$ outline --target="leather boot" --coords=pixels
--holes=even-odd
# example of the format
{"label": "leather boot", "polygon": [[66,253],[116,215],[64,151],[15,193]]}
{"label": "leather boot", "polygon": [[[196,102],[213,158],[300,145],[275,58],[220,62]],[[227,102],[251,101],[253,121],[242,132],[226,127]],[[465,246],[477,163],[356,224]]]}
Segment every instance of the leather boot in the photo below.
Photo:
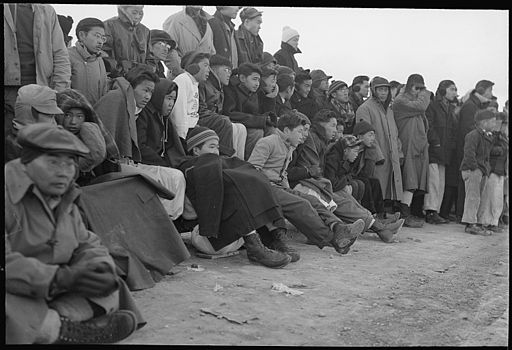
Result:
{"label": "leather boot", "polygon": [[423,227],[423,222],[421,221],[415,220],[413,216],[411,215],[410,208],[409,206],[403,203],[400,203],[400,213],[402,218],[405,219],[404,226],[409,227],[415,228],[419,228]]}
{"label": "leather boot", "polygon": [[381,240],[387,243],[391,243],[398,242],[398,237],[399,231],[404,224],[405,219],[401,219],[396,222],[387,224],[384,224],[376,219],[371,228],[374,232],[375,231]]}
{"label": "leather boot", "polygon": [[428,210],[426,216],[425,221],[430,224],[438,225],[439,224],[444,224],[449,223],[449,220],[447,220],[443,218],[435,211],[432,211]]}
{"label": "leather boot", "polygon": [[393,223],[398,221],[399,218],[400,220],[400,212],[396,212],[393,214],[386,215],[386,213],[378,213],[375,217],[375,219],[379,219],[383,224]]}
{"label": "leather boot", "polygon": [[360,219],[349,225],[339,222],[334,225],[333,230],[334,236],[330,243],[338,253],[343,254],[347,254],[351,247],[355,242],[359,234],[361,234],[364,232],[365,226],[364,220]]}
{"label": "leather boot", "polygon": [[126,338],[134,332],[137,325],[136,316],[132,311],[124,310],[120,310],[108,315],[101,316],[84,322],[77,322],[71,321],[65,317],[61,317],[61,327],[59,336],[55,344],[73,344],[86,343],[90,344],[115,343]]}
{"label": "leather boot", "polygon": [[256,262],[261,264],[267,267],[274,268],[281,268],[289,264],[292,258],[288,255],[284,253],[277,251],[269,249],[263,245],[261,241],[258,233],[254,232],[247,235],[243,236],[245,244],[244,244],[247,251],[247,256],[250,261]]}
{"label": "leather boot", "polygon": [[285,244],[286,236],[286,229],[278,228],[271,231],[270,232],[272,239],[267,246],[269,248],[286,254],[291,257],[291,262],[297,262],[300,258],[300,254],[296,250],[289,246]]}

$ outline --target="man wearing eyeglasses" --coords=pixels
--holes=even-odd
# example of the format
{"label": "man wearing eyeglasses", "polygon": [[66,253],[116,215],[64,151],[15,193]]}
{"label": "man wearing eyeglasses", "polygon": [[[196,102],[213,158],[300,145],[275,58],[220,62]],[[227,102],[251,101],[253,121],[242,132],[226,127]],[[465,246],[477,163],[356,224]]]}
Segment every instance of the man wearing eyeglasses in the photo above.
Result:
{"label": "man wearing eyeglasses", "polygon": [[102,21],[96,18],[84,18],[77,24],[76,33],[78,40],[75,45],[68,50],[72,69],[71,87],[81,92],[93,106],[104,94],[108,93],[108,84],[107,73],[103,59],[108,56],[102,49],[106,39],[104,25]]}
{"label": "man wearing eyeglasses", "polygon": [[412,74],[408,78],[405,88],[395,99],[392,106],[393,111],[398,130],[398,136],[402,145],[402,151],[404,155],[404,161],[402,167],[403,196],[400,205],[401,217],[405,219],[404,225],[410,227],[422,227],[424,221],[411,215],[410,208],[414,194],[426,193],[428,189],[429,158],[428,151],[429,144],[427,139],[428,123],[425,113],[430,103],[432,93],[426,89],[423,77],[418,74]]}
{"label": "man wearing eyeglasses", "polygon": [[[166,78],[164,63],[168,63],[170,54],[176,47],[176,42],[171,39],[170,35],[166,32],[162,30],[155,29],[150,31],[150,44],[149,48],[150,52],[146,59],[146,63],[150,66],[155,68],[155,73],[161,78]],[[173,70],[173,67],[167,67],[171,70]]]}

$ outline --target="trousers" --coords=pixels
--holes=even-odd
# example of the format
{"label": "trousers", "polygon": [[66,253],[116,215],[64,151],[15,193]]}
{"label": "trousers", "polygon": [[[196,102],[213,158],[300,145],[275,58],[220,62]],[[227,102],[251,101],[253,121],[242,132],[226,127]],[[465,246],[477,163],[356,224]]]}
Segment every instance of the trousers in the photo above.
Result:
{"label": "trousers", "polygon": [[464,181],[465,191],[465,196],[463,216],[461,221],[468,224],[473,224],[480,223],[478,220],[478,212],[480,207],[482,194],[486,181],[487,177],[483,175],[482,171],[480,169],[472,170],[467,170],[461,171],[461,175]]}
{"label": "trousers", "polygon": [[439,212],[441,207],[442,202],[444,193],[445,181],[445,166],[440,164],[434,163],[429,163],[428,189],[428,193],[425,194],[424,203],[424,209]]}

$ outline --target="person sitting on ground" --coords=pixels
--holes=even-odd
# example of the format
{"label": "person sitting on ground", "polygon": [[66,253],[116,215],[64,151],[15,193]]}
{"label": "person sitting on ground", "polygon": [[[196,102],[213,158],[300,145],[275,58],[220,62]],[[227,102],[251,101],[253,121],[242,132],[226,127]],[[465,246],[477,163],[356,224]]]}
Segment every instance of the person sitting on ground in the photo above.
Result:
{"label": "person sitting on ground", "polygon": [[75,181],[81,186],[85,185],[96,176],[95,168],[101,164],[107,159],[115,163],[119,158],[119,151],[112,136],[105,128],[91,105],[82,93],[73,89],[68,89],[61,92],[57,93],[57,105],[64,113],[55,117],[57,124],[61,125],[76,136],[87,146],[90,151],[89,155],[79,158],[78,166],[80,175]]}
{"label": "person sitting on ground", "polygon": [[490,170],[489,158],[493,140],[492,137],[492,131],[495,125],[496,117],[492,111],[484,109],[477,111],[474,117],[476,128],[468,133],[465,138],[464,149],[464,156],[460,168],[461,174],[465,187],[465,197],[463,217],[461,222],[466,224],[465,232],[477,235],[491,235],[492,231],[485,229],[482,225],[482,218],[483,208],[481,199]]}
{"label": "person sitting on ground", "polygon": [[232,76],[229,85],[225,87],[225,97],[223,107],[223,113],[227,116],[234,122],[242,123],[247,128],[247,137],[245,147],[245,160],[248,159],[257,141],[264,136],[270,134],[275,127],[277,122],[275,115],[263,114],[259,113],[260,107],[259,100],[257,91],[260,85],[261,71],[257,65],[249,63],[245,63],[240,65],[236,71],[237,75]]}
{"label": "person sitting on ground", "polygon": [[298,48],[299,38],[300,37],[298,31],[288,26],[284,26],[282,32],[281,49],[277,51],[274,55],[277,61],[280,66],[286,66],[290,68],[295,72],[297,72],[301,69],[298,64],[294,56],[296,54],[303,52]]}
{"label": "person sitting on ground", "polygon": [[245,63],[261,64],[263,57],[263,50],[264,44],[259,34],[261,28],[262,18],[262,12],[252,7],[247,7],[242,9],[239,15],[241,22],[237,31],[235,31],[235,35],[238,45],[238,65]]}
{"label": "person sitting on ground", "polygon": [[312,84],[312,77],[307,73],[298,73],[295,78],[295,90],[290,100],[291,107],[304,114],[309,118],[312,119],[318,110],[318,107],[315,101],[310,97],[310,93]]}
{"label": "person sitting on ground", "polygon": [[118,16],[109,19],[104,22],[106,40],[103,49],[109,56],[105,60],[107,70],[112,78],[125,75],[131,69],[137,66],[145,66],[146,58],[150,51],[150,30],[140,22],[144,15],[143,9],[144,5],[117,5]]}
{"label": "person sitting on ground", "polygon": [[337,124],[344,124],[344,134],[352,134],[355,123],[355,113],[350,103],[349,104],[348,86],[345,82],[341,81],[333,81],[330,86],[328,92],[327,107],[335,112],[337,116]]}
{"label": "person sitting on ground", "polygon": [[291,97],[292,97],[295,90],[295,86],[293,78],[287,75],[278,76],[277,83],[279,91],[278,95],[276,99],[276,114],[278,117],[291,111],[292,109],[290,102]]}
{"label": "person sitting on ground", "polygon": [[346,254],[364,228],[364,221],[358,220],[349,226],[345,224],[328,209],[317,197],[291,189],[287,177],[287,167],[290,162],[293,150],[298,146],[302,139],[306,120],[296,112],[291,112],[279,117],[278,126],[274,134],[264,137],[258,141],[248,161],[267,176],[271,183],[274,195],[282,209],[284,217],[288,220],[303,234],[312,242],[320,248],[330,244],[339,254]]}
{"label": "person sitting on ground", "polygon": [[68,49],[71,66],[71,88],[80,91],[87,99],[92,106],[104,95],[108,92],[109,87],[106,68],[103,59],[109,56],[102,50],[103,45],[106,40],[105,34],[104,23],[96,18],[85,18],[78,23],[76,29],[77,40],[76,45]]}
{"label": "person sitting on ground", "polygon": [[148,175],[175,195],[173,200],[159,198],[171,219],[175,220],[183,213],[185,190],[185,180],[182,173],[176,169],[163,166],[149,165],[143,163],[138,138],[136,122],[138,116],[150,101],[159,78],[152,72],[140,66],[132,69],[126,74],[126,78],[120,77],[115,79],[116,89],[110,91],[100,99],[94,108],[105,127],[113,136],[120,153],[120,168],[121,172],[142,173]]}
{"label": "person sitting on ground", "polygon": [[227,116],[223,115],[224,91],[224,87],[228,85],[232,71],[231,61],[219,55],[213,55],[210,59],[210,73],[206,81],[199,84],[199,118],[198,125],[210,128],[215,131],[219,137],[220,147],[220,154],[225,155],[234,155],[243,160],[245,151],[245,144],[247,136],[247,131],[244,125],[240,123],[233,123]]}
{"label": "person sitting on ground", "polygon": [[[291,188],[307,193],[312,193],[324,199],[326,203],[333,202],[329,206],[337,217],[346,222],[353,222],[357,220],[363,220],[365,224],[364,230],[373,230],[385,243],[397,242],[399,233],[404,221],[399,219],[397,214],[386,220],[376,219],[369,210],[365,209],[351,194],[343,191],[334,192],[332,183],[324,175],[326,164],[325,156],[329,149],[328,145],[336,133],[336,119],[335,113],[327,109],[322,109],[316,115],[310,130],[306,131],[301,145],[295,150],[293,158],[288,167],[288,171]],[[308,119],[305,123],[310,123]]]}
{"label": "person sitting on ground", "polygon": [[[244,243],[247,250],[247,256],[249,260],[273,268],[282,268],[292,261],[298,261],[300,256],[296,251],[286,245],[282,240],[286,233],[286,225],[280,209],[273,196],[271,187],[267,178],[248,163],[235,157],[219,156],[219,139],[213,130],[198,126],[189,131],[187,138],[187,152],[192,156],[185,159],[179,166],[187,178],[187,195],[190,199],[198,215],[199,225],[199,234],[207,239],[213,250],[207,253],[218,254],[219,251],[236,250],[242,245],[236,242]],[[267,228],[267,233],[271,238],[270,250],[263,245],[256,230],[263,227]]]}
{"label": "person sitting on ground", "polygon": [[258,111],[262,114],[268,113],[270,112],[275,113],[277,95],[278,95],[277,77],[278,73],[276,69],[262,69],[260,84],[258,91],[258,98],[260,107]]}
{"label": "person sitting on ground", "polygon": [[[146,55],[146,64],[154,68],[155,68],[155,72],[159,78],[166,78],[165,69],[164,64],[168,64],[170,59],[175,56],[168,57],[171,52],[176,50],[176,42],[172,40],[168,33],[162,30],[155,29],[150,31],[150,43],[149,48],[150,52]],[[172,70],[172,64],[170,69]]]}
{"label": "person sitting on ground", "polygon": [[[78,138],[61,126],[45,123],[38,123],[24,127],[18,134],[18,142],[23,147],[21,157],[5,164],[5,271],[6,343],[70,344],[75,343],[113,343],[124,339],[145,323],[137,309],[124,282],[116,273],[116,267],[108,250],[94,233],[86,229],[76,203],[80,193],[74,181],[77,171],[78,157],[86,155],[90,151]],[[131,310],[121,310],[121,305],[131,305]]]}

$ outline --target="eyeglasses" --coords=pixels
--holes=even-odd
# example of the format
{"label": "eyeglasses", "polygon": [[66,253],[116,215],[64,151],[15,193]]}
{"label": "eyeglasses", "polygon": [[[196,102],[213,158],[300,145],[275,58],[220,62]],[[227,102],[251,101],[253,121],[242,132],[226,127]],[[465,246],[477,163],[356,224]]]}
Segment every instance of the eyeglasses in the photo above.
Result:
{"label": "eyeglasses", "polygon": [[107,37],[106,36],[99,33],[94,33],[93,35],[98,39],[102,41],[104,44],[107,40]]}
{"label": "eyeglasses", "polygon": [[46,163],[51,170],[55,171],[62,170],[62,169],[69,172],[74,171],[75,171],[75,167],[77,166],[77,162],[74,160],[64,160],[52,159],[48,159],[47,158]]}
{"label": "eyeglasses", "polygon": [[168,44],[164,42],[160,41],[158,42],[156,42],[155,45],[159,45],[160,47],[165,48],[168,50],[172,49],[171,48],[171,45]]}

